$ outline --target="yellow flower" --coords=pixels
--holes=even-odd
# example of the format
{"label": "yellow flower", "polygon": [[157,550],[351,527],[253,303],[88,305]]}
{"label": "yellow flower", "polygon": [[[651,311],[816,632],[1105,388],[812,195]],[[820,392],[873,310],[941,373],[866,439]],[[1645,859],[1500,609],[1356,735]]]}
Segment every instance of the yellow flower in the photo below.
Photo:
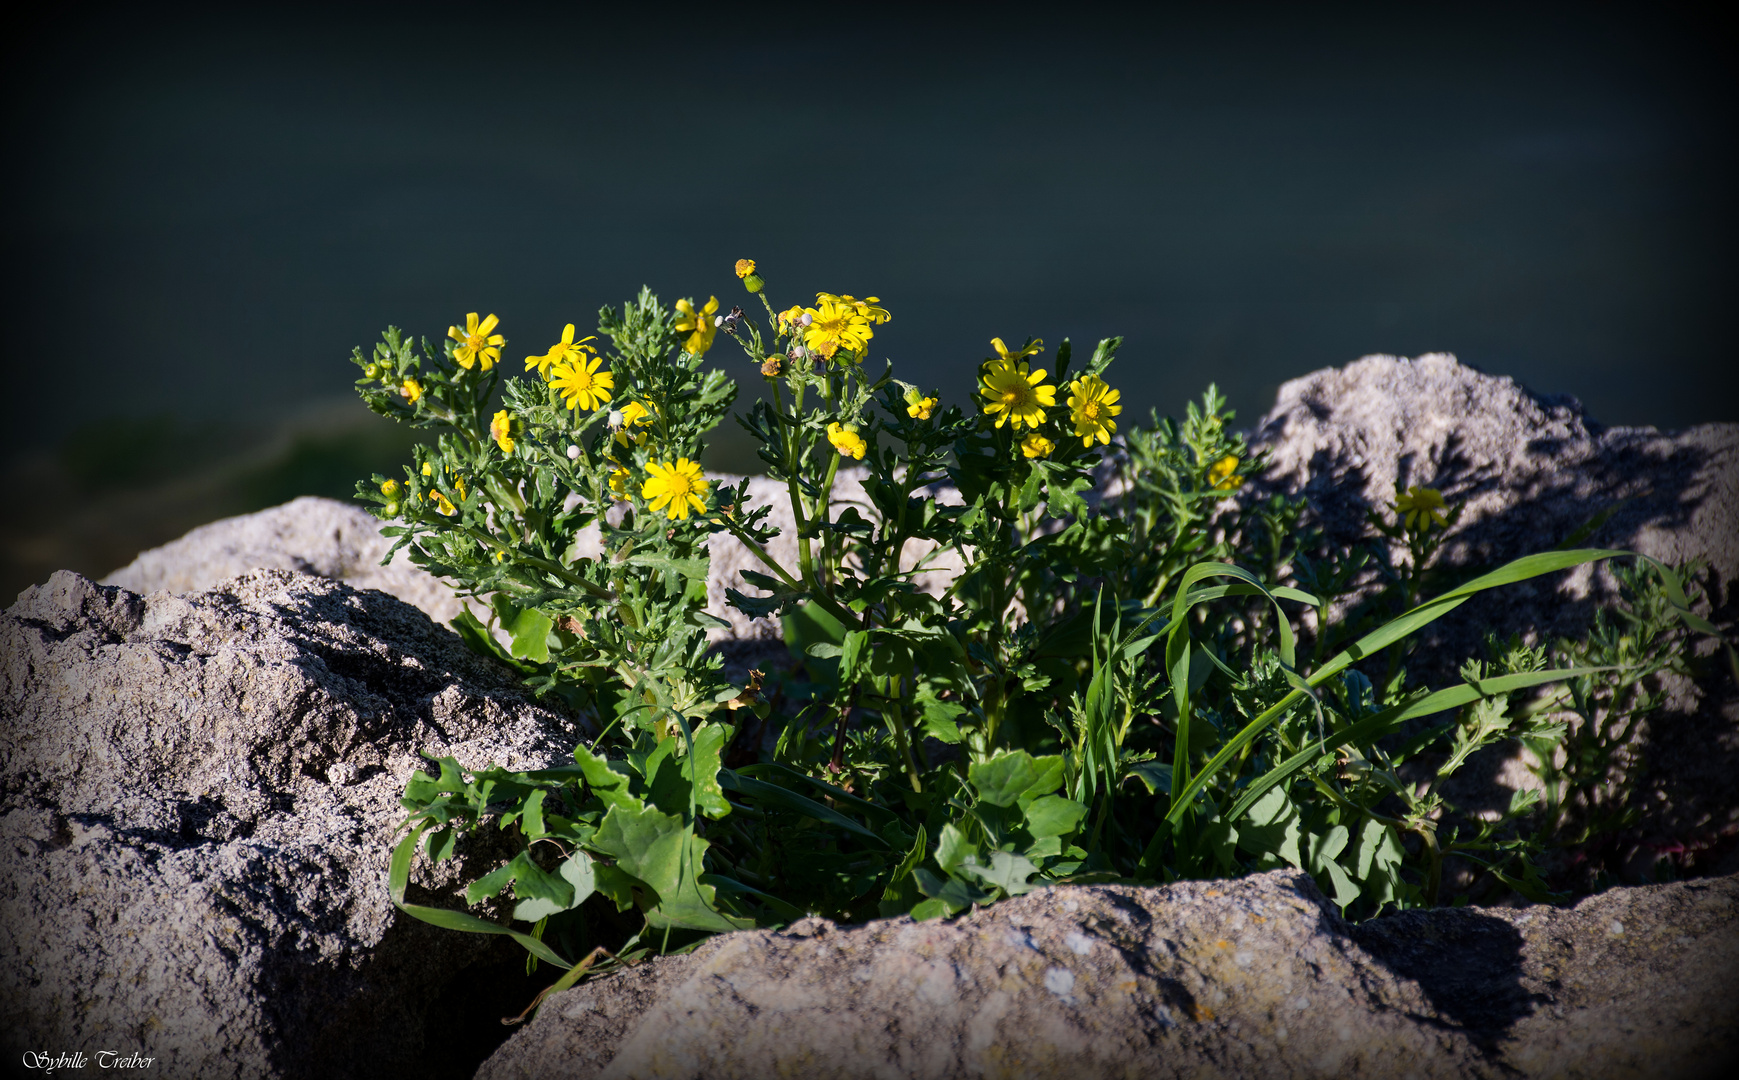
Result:
{"label": "yellow flower", "polygon": [[823,293],[818,295],[818,308],[805,310],[812,318],[804,332],[806,347],[831,361],[842,347],[860,358],[873,334],[870,317],[860,312],[855,301]]}
{"label": "yellow flower", "polygon": [[836,422],[828,424],[828,440],[842,456],[849,456],[860,461],[867,451],[867,443],[854,429],[843,427]]}
{"label": "yellow flower", "polygon": [[735,265],[735,270],[736,276],[740,279],[745,278],[754,272],[756,268],[756,264],[754,260],[748,259],[738,259]]}
{"label": "yellow flower", "polygon": [[502,549],[498,549],[493,552],[492,557],[493,561],[497,564],[505,563],[509,557],[508,552]]}
{"label": "yellow flower", "polygon": [[399,492],[401,487],[400,482],[395,479],[388,479],[380,485],[380,490],[383,495],[390,497],[396,496]]}
{"label": "yellow flower", "polygon": [[761,365],[761,371],[764,377],[773,378],[780,375],[782,364],[782,358],[776,355],[768,355]]}
{"label": "yellow flower", "polygon": [[525,370],[530,371],[536,368],[540,376],[547,380],[550,376],[551,365],[567,362],[584,364],[589,354],[595,356],[596,350],[585,343],[595,340],[595,335],[582,339],[578,342],[574,342],[575,324],[566,324],[560,341],[550,347],[546,354],[527,357]]}
{"label": "yellow flower", "polygon": [[1212,489],[1219,490],[1234,490],[1240,487],[1244,481],[1243,477],[1234,474],[1240,462],[1235,455],[1227,455],[1218,461],[1209,471],[1208,480]]}
{"label": "yellow flower", "polygon": [[431,462],[425,462],[421,468],[421,475],[425,477],[429,477],[433,476],[433,467]]}
{"label": "yellow flower", "polygon": [[1394,505],[1398,515],[1402,517],[1406,530],[1424,533],[1433,526],[1446,527],[1448,523],[1445,513],[1446,503],[1441,493],[1436,489],[1414,485],[1398,497]]}
{"label": "yellow flower", "polygon": [[597,370],[602,362],[602,357],[592,356],[589,361],[583,356],[576,361],[561,361],[553,370],[550,384],[561,393],[571,411],[583,407],[592,411],[610,399],[614,385],[612,372]]}
{"label": "yellow flower", "polygon": [[914,393],[908,400],[908,415],[913,418],[921,420],[929,420],[938,402],[937,398]]}
{"label": "yellow flower", "polygon": [[1041,384],[1048,374],[1043,368],[1029,373],[1026,362],[1014,363],[993,359],[984,375],[980,393],[985,400],[985,412],[998,414],[995,425],[999,429],[1011,418],[1017,429],[1023,424],[1033,428],[1045,421],[1044,406],[1055,406],[1055,387]]}
{"label": "yellow flower", "polygon": [[454,516],[457,512],[456,508],[446,495],[438,491],[432,491],[425,497],[429,500],[435,502],[440,513],[445,516]]}
{"label": "yellow flower", "polygon": [[467,314],[465,331],[451,325],[447,336],[460,344],[454,351],[454,359],[467,370],[480,363],[481,369],[486,372],[500,360],[500,348],[507,340],[501,335],[492,333],[500,320],[492,313],[480,322],[478,314],[474,312]]}
{"label": "yellow flower", "polygon": [[1024,456],[1030,459],[1048,456],[1056,447],[1055,442],[1035,431],[1027,434],[1021,442],[1021,449]]}
{"label": "yellow flower", "polygon": [[719,302],[716,297],[710,297],[708,303],[697,311],[688,299],[680,299],[675,302],[675,310],[683,316],[673,326],[677,332],[690,334],[681,348],[691,356],[702,356],[710,349],[716,332],[714,317],[719,307]]}
{"label": "yellow flower", "polygon": [[878,306],[879,298],[871,296],[862,301],[849,295],[837,295],[818,292],[818,302],[829,302],[853,308],[860,315],[878,326],[889,321],[891,316],[887,310]]}
{"label": "yellow flower", "polygon": [[616,428],[613,437],[618,444],[624,447],[641,444],[646,436],[646,432],[636,432],[634,428],[651,426],[653,413],[638,401],[631,401],[620,410],[619,414],[612,416],[612,426]]}
{"label": "yellow flower", "polygon": [[628,489],[628,485],[631,479],[631,474],[626,467],[617,467],[608,478],[608,485],[610,490],[618,494],[625,495]]}
{"label": "yellow flower", "polygon": [[653,512],[665,511],[670,520],[687,519],[691,510],[697,513],[705,513],[704,497],[709,489],[709,482],[703,477],[700,466],[686,458],[679,458],[674,464],[647,463],[649,478],[643,483],[642,496],[649,500]]}
{"label": "yellow flower", "polygon": [[796,305],[779,313],[777,317],[781,333],[786,333],[799,324],[805,311],[803,305]]}
{"label": "yellow flower", "polygon": [[491,421],[490,430],[491,437],[495,440],[504,454],[512,454],[516,443],[511,436],[511,420],[506,410],[500,410],[495,413]]}
{"label": "yellow flower", "polygon": [[414,404],[424,395],[423,387],[415,378],[407,377],[403,382],[400,390],[401,396],[407,399],[409,403]]}
{"label": "yellow flower", "polygon": [[1044,350],[1042,339],[1035,339],[1029,344],[1016,351],[1011,351],[1000,338],[992,338],[991,343],[998,354],[998,359],[1005,364],[1016,364],[1028,357],[1036,355]]}
{"label": "yellow flower", "polygon": [[1083,446],[1090,446],[1095,438],[1103,445],[1108,445],[1110,434],[1117,426],[1113,418],[1121,413],[1121,406],[1117,404],[1121,392],[1111,388],[1096,375],[1089,375],[1084,378],[1072,381],[1070,385],[1071,395],[1068,400],[1075,435],[1082,438]]}
{"label": "yellow flower", "polygon": [[465,485],[462,478],[455,478],[455,485],[460,501],[463,501],[467,496]]}

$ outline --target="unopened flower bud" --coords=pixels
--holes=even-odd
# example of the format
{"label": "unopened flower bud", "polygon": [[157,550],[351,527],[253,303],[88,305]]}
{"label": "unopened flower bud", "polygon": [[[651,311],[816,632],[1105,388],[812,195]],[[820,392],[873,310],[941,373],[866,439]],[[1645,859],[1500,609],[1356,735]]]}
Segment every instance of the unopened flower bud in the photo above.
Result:
{"label": "unopened flower bud", "polygon": [[372,380],[380,377],[381,371],[379,364],[371,363],[365,366],[364,371],[365,377]]}
{"label": "unopened flower bud", "polygon": [[383,507],[385,514],[389,517],[396,517],[399,515],[401,508],[399,503],[395,501],[389,502]]}
{"label": "unopened flower bud", "polygon": [[743,278],[744,285],[748,292],[752,294],[758,294],[764,289],[764,280],[758,273],[751,273]]}
{"label": "unopened flower bud", "polygon": [[800,321],[802,325],[807,326],[811,325],[813,321],[813,315],[806,310],[801,317]]}

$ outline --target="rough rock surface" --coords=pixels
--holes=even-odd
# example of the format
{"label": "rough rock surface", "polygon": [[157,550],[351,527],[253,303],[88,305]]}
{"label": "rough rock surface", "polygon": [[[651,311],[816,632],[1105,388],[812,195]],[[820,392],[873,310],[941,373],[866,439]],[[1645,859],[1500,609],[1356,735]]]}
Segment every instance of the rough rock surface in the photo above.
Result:
{"label": "rough rock surface", "polygon": [[[190,596],[140,595],[61,572],[0,616],[0,1043],[9,1063],[25,1050],[134,1052],[157,1058],[157,1075],[210,1077],[408,1075],[422,1055],[426,1005],[445,980],[484,955],[493,940],[436,929],[395,914],[386,890],[387,851],[403,785],[424,750],[527,768],[556,763],[572,750],[574,724],[529,702],[507,673],[479,659],[421,612],[389,596],[282,570],[267,569]],[[469,880],[488,869],[480,847],[466,865],[414,873],[423,882]]]}
{"label": "rough rock surface", "polygon": [[235,576],[257,569],[282,569],[343,581],[357,589],[379,589],[425,611],[435,622],[445,625],[462,610],[450,587],[409,562],[401,552],[387,565],[381,565],[394,541],[380,535],[380,522],[361,507],[326,498],[306,496],[269,509],[206,524],[169,543],[140,553],[132,562],[102,578],[102,584],[119,586],[139,594],[201,592]]}
{"label": "rough rock surface", "polygon": [[1719,1075],[1739,1045],[1739,881],[1728,878],[1613,892],[1570,909],[1440,909],[1346,926],[1304,873],[1278,871],[1230,882],[1187,882],[1159,888],[1051,887],[948,922],[884,921],[848,928],[811,918],[780,932],[752,931],[714,938],[688,956],[667,958],[550,997],[535,1020],[486,1062],[477,1078],[976,1077],[1630,1077]]}
{"label": "rough rock surface", "polygon": [[[1537,396],[1508,377],[1486,375],[1443,353],[1410,359],[1375,355],[1283,383],[1274,408],[1258,424],[1254,442],[1272,453],[1271,467],[1248,496],[1302,491],[1331,542],[1350,545],[1369,535],[1365,514],[1394,500],[1396,484],[1432,486],[1467,506],[1440,559],[1469,573],[1559,544],[1600,512],[1618,509],[1578,546],[1630,549],[1673,565],[1699,559],[1710,568],[1714,617],[1731,623],[1739,608],[1739,424],[1708,424],[1676,432],[1602,426],[1568,396]],[[1666,706],[1648,719],[1632,741],[1629,763],[1644,820],[1613,857],[1637,881],[1664,855],[1732,847],[1739,830],[1739,690],[1717,658],[1698,684],[1668,678]],[[1479,655],[1483,635],[1521,633],[1543,640],[1580,636],[1615,591],[1611,573],[1586,567],[1482,594],[1423,633],[1415,672],[1436,686],[1452,680],[1463,659]],[[1455,796],[1469,810],[1497,810],[1515,789],[1533,782],[1516,748],[1508,759],[1488,753],[1457,777]],[[1739,868],[1732,854],[1712,862],[1723,873]]]}
{"label": "rough rock surface", "polygon": [[[1671,564],[1700,558],[1715,573],[1717,607],[1723,605],[1739,568],[1739,424],[1708,424],[1668,434],[1652,428],[1609,428],[1586,416],[1579,402],[1568,396],[1537,396],[1508,377],[1486,375],[1443,353],[1412,359],[1372,355],[1340,368],[1324,369],[1282,384],[1274,408],[1258,422],[1253,442],[1273,454],[1260,488],[1303,492],[1331,541],[1350,545],[1369,534],[1365,513],[1393,502],[1396,484],[1433,486],[1467,507],[1442,556],[1451,565],[1490,566],[1558,544],[1604,509],[1624,505],[1581,544],[1634,550]],[[1508,590],[1475,615],[1471,602],[1455,625],[1465,632],[1497,616],[1502,628],[1536,627],[1548,634],[1574,634],[1585,628],[1596,601],[1609,593],[1596,576],[1582,570],[1556,592],[1549,586]],[[1477,646],[1477,637],[1455,645]]]}

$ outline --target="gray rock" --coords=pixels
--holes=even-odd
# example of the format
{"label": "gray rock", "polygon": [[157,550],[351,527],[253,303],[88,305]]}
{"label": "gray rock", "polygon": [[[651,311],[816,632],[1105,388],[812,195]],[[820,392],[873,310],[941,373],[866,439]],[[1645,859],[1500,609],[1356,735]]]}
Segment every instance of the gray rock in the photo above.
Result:
{"label": "gray rock", "polygon": [[[1302,491],[1331,541],[1349,545],[1371,534],[1364,515],[1394,501],[1396,484],[1434,486],[1467,509],[1443,550],[1443,561],[1456,566],[1492,566],[1558,544],[1597,514],[1622,502],[1622,507],[1579,546],[1631,549],[1671,564],[1700,559],[1715,573],[1717,607],[1725,604],[1739,565],[1739,424],[1708,424],[1669,434],[1650,428],[1608,428],[1587,417],[1574,397],[1535,395],[1508,377],[1486,375],[1444,353],[1412,359],[1371,355],[1341,368],[1324,369],[1282,384],[1275,406],[1257,425],[1254,443],[1273,455],[1258,490]],[[1551,635],[1583,631],[1596,603],[1610,595],[1610,580],[1586,569],[1568,574],[1560,588],[1514,589],[1493,596],[1493,607],[1470,602],[1452,623],[1463,632],[1445,643],[1466,653],[1495,613],[1500,629],[1519,629],[1525,623]]]}
{"label": "gray rock", "polygon": [[283,569],[345,582],[357,589],[379,589],[421,609],[444,626],[463,609],[450,586],[410,563],[402,552],[382,566],[393,541],[380,534],[380,522],[361,507],[326,498],[306,496],[263,511],[219,520],[192,530],[183,537],[139,554],[131,563],[106,575],[101,582],[142,594],[157,592],[187,593],[204,591],[235,576],[257,569]]}
{"label": "gray rock", "polygon": [[[428,1004],[458,971],[484,957],[493,939],[436,929],[397,914],[387,895],[387,856],[404,784],[423,750],[532,769],[563,760],[578,736],[573,723],[530,702],[508,673],[471,655],[454,634],[392,597],[301,574],[267,569],[203,593],[139,595],[61,572],[0,616],[0,1041],[10,1063],[26,1050],[138,1052],[156,1059],[160,1075],[210,1077],[398,1075],[420,1061]],[[463,863],[416,867],[412,878],[433,890],[411,898],[455,907],[452,885],[487,872],[496,853],[480,842]]]}
{"label": "gray rock", "polygon": [[1570,909],[1442,910],[1404,914],[1349,928],[1303,873],[1278,871],[1231,882],[1186,882],[1164,887],[1052,887],[949,922],[915,923],[905,918],[846,928],[812,918],[780,932],[752,931],[715,938],[685,957],[664,958],[549,998],[536,1019],[485,1063],[478,1080],[560,1077],[1070,1077],[1622,1077],[1714,1075],[1739,1043],[1739,879],[1729,878],[1609,893]]}
{"label": "gray rock", "polygon": [[[1602,511],[1617,511],[1577,546],[1629,549],[1675,565],[1699,559],[1710,570],[1711,600],[1701,611],[1731,625],[1739,610],[1739,424],[1708,424],[1676,432],[1602,426],[1568,396],[1537,396],[1507,377],[1486,375],[1444,353],[1411,359],[1374,355],[1284,383],[1274,408],[1259,422],[1254,443],[1272,453],[1271,467],[1245,497],[1276,491],[1303,492],[1315,521],[1335,544],[1353,544],[1372,535],[1364,515],[1393,501],[1396,484],[1433,486],[1467,508],[1448,538],[1439,560],[1467,575],[1557,545]],[[1621,765],[1643,821],[1618,841],[1606,861],[1641,881],[1663,854],[1704,851],[1702,872],[1709,871],[1709,851],[1732,847],[1739,826],[1739,691],[1706,638],[1696,647],[1710,673],[1695,683],[1669,675],[1662,679],[1667,703],[1635,732]],[[1481,594],[1422,633],[1411,673],[1432,685],[1448,685],[1465,659],[1479,655],[1484,634],[1520,634],[1535,641],[1584,635],[1597,608],[1613,601],[1616,582],[1604,565],[1565,572]],[[1514,789],[1536,785],[1519,745],[1483,754],[1457,777],[1449,795],[1469,811],[1495,811],[1506,805]],[[1713,864],[1721,873],[1739,869],[1739,860],[1715,856]]]}

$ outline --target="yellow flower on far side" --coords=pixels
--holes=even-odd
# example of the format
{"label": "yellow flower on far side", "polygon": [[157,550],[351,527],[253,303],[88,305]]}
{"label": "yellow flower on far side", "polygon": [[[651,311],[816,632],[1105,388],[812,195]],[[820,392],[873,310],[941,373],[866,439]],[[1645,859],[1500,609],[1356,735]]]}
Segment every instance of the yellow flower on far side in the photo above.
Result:
{"label": "yellow flower on far side", "polygon": [[890,313],[884,308],[877,306],[880,302],[878,297],[868,297],[864,300],[859,300],[853,296],[818,293],[818,302],[829,302],[851,307],[860,315],[876,325],[884,324],[891,319]]}
{"label": "yellow flower on far side", "polygon": [[620,495],[625,495],[628,489],[628,485],[631,479],[631,474],[626,467],[618,467],[608,476],[608,486],[611,491]]}
{"label": "yellow flower on far side", "polygon": [[691,511],[698,513],[705,513],[704,497],[711,486],[702,474],[700,466],[686,458],[680,458],[674,463],[648,463],[647,470],[649,476],[642,486],[642,496],[648,500],[654,512],[664,511],[670,520],[687,519]]}
{"label": "yellow flower on far side", "polygon": [[423,396],[423,388],[419,381],[411,377],[406,377],[403,382],[400,390],[401,396],[407,399],[409,403],[414,404]]}
{"label": "yellow flower on far side", "polygon": [[614,441],[624,447],[640,444],[646,438],[646,433],[634,429],[650,426],[652,419],[652,412],[637,401],[631,401],[611,417],[611,425],[615,430],[613,436]]}
{"label": "yellow flower on far side", "polygon": [[828,426],[828,440],[841,455],[861,460],[867,451],[867,443],[855,430],[843,427],[835,421]]}
{"label": "yellow flower on far side", "polygon": [[1023,425],[1035,427],[1045,421],[1044,407],[1055,405],[1056,386],[1042,385],[1047,373],[1043,368],[1029,372],[1026,362],[1013,363],[1003,360],[992,360],[985,372],[980,392],[985,401],[984,409],[987,414],[998,414],[994,425],[999,428],[1012,419],[1017,430]]}
{"label": "yellow flower on far side", "polygon": [[559,362],[553,369],[550,385],[560,392],[570,410],[581,408],[594,410],[610,399],[614,385],[612,372],[598,370],[603,358],[594,355],[588,360],[583,354],[579,359]]}
{"label": "yellow flower on far side", "polygon": [[394,497],[399,494],[401,487],[400,482],[395,479],[388,479],[380,485],[381,494],[390,497]]}
{"label": "yellow flower on far side", "polygon": [[745,278],[754,272],[756,268],[756,264],[754,260],[750,259],[740,259],[736,261],[735,269],[736,276],[740,279]]}
{"label": "yellow flower on far side", "polygon": [[1212,490],[1235,490],[1243,484],[1244,478],[1235,474],[1237,468],[1240,463],[1239,458],[1233,455],[1227,455],[1218,461],[1209,471],[1208,480]]}
{"label": "yellow flower on far side", "polygon": [[552,365],[565,362],[574,363],[584,363],[589,353],[595,356],[596,350],[585,343],[595,340],[595,335],[574,342],[575,324],[566,324],[560,341],[550,347],[545,354],[526,357],[525,371],[537,370],[541,378],[548,379]]}
{"label": "yellow flower on far side", "polygon": [[831,361],[842,348],[856,355],[859,360],[873,334],[870,318],[844,298],[818,293],[818,307],[805,310],[812,319],[804,331],[804,346]]}
{"label": "yellow flower on far side", "polygon": [[507,340],[501,335],[492,333],[500,320],[492,313],[480,322],[478,314],[474,312],[467,315],[465,328],[462,332],[457,326],[449,326],[448,337],[459,343],[454,352],[454,359],[468,371],[476,364],[481,364],[481,370],[487,372],[500,360],[500,349]]}
{"label": "yellow flower on far side", "polygon": [[490,427],[490,435],[497,443],[504,454],[512,454],[516,444],[511,435],[511,420],[506,409],[495,412]]}
{"label": "yellow flower on far side", "polygon": [[447,496],[437,490],[428,492],[427,499],[435,502],[440,513],[445,516],[454,516],[457,512],[456,508]]}
{"label": "yellow flower on far side", "polygon": [[1031,459],[1048,456],[1056,447],[1055,442],[1033,430],[1028,433],[1021,442],[1021,449],[1024,457]]}
{"label": "yellow flower on far side", "polygon": [[939,400],[932,396],[925,396],[920,393],[908,398],[907,405],[908,416],[921,420],[929,420]]}
{"label": "yellow flower on far side", "polygon": [[681,347],[685,352],[696,357],[704,355],[712,345],[716,330],[714,319],[720,304],[716,297],[710,297],[708,303],[697,311],[689,299],[680,299],[675,302],[675,309],[682,317],[673,325],[677,332],[690,334]]}
{"label": "yellow flower on far side", "polygon": [[1071,395],[1068,400],[1075,435],[1082,438],[1083,446],[1090,446],[1095,438],[1103,445],[1108,445],[1111,432],[1117,428],[1114,417],[1120,414],[1122,408],[1118,403],[1120,391],[1110,388],[1098,375],[1089,375],[1084,378],[1072,381],[1070,385]]}
{"label": "yellow flower on far side", "polygon": [[1006,364],[1016,364],[1028,357],[1036,355],[1043,351],[1043,339],[1035,339],[1030,343],[1018,350],[1010,350],[1000,338],[992,338],[991,343],[998,355],[997,359]]}
{"label": "yellow flower on far side", "polygon": [[1425,533],[1433,526],[1446,527],[1448,523],[1444,512],[1446,504],[1441,492],[1436,489],[1416,485],[1409,488],[1395,500],[1395,511],[1402,517],[1406,530]]}

